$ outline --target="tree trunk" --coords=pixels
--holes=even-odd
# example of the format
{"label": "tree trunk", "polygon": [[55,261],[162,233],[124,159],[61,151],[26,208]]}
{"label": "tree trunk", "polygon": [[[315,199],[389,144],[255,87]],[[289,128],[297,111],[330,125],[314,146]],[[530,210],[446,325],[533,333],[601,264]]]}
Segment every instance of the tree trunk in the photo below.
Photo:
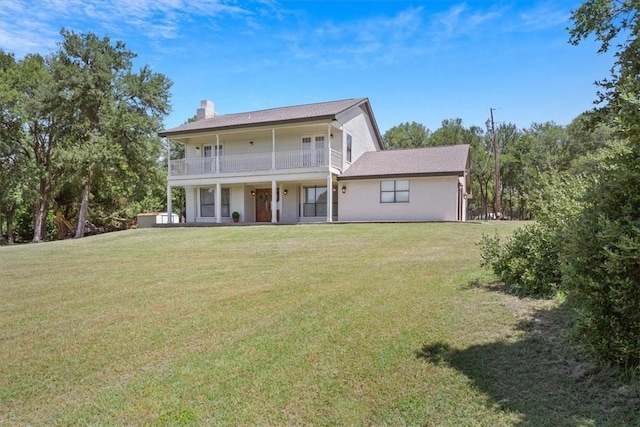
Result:
{"label": "tree trunk", "polygon": [[40,180],[40,198],[35,209],[34,218],[34,232],[32,240],[33,243],[38,243],[42,241],[45,234],[46,236],[46,222],[45,220],[50,188],[50,183],[48,179],[45,178]]}
{"label": "tree trunk", "polygon": [[14,236],[14,231],[13,224],[15,213],[15,207],[14,205],[14,209],[6,211],[5,219],[7,224],[6,241],[6,243],[10,245],[15,243]]}
{"label": "tree trunk", "polygon": [[87,179],[83,189],[83,193],[82,198],[76,232],[74,238],[79,238],[84,237],[85,228],[86,220],[86,216],[87,212],[93,172],[91,167],[88,172]]}
{"label": "tree trunk", "polygon": [[3,232],[3,222],[2,213],[0,210],[0,246],[4,245],[6,244],[5,239]]}

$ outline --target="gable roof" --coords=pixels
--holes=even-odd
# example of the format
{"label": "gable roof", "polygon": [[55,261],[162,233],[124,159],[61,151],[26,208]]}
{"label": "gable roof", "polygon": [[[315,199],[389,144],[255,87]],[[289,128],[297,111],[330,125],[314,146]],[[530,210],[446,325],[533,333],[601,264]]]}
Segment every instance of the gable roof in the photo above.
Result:
{"label": "gable roof", "polygon": [[240,128],[284,124],[317,120],[334,120],[342,113],[354,107],[361,106],[371,118],[376,133],[380,141],[382,141],[369,102],[367,98],[353,98],[342,100],[276,108],[240,113],[219,115],[209,118],[192,122],[170,129],[159,132],[160,137],[202,132],[206,131],[219,131]]}
{"label": "gable roof", "polygon": [[344,173],[339,176],[337,180],[360,179],[368,179],[398,177],[436,176],[452,175],[463,176],[467,168],[470,145],[466,144],[461,145],[441,146],[412,149],[366,152],[353,163]]}

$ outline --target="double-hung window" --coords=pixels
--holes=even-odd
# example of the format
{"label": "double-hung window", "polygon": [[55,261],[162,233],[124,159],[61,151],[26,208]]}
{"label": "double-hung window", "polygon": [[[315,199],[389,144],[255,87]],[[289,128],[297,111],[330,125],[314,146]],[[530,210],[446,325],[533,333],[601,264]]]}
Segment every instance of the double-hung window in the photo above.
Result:
{"label": "double-hung window", "polygon": [[409,203],[409,180],[386,180],[380,182],[380,203]]}
{"label": "double-hung window", "polygon": [[[215,188],[200,188],[200,217],[215,217]],[[221,217],[230,217],[230,195],[229,188],[221,188]]]}
{"label": "double-hung window", "polygon": [[215,188],[200,188],[200,217],[215,217]]}

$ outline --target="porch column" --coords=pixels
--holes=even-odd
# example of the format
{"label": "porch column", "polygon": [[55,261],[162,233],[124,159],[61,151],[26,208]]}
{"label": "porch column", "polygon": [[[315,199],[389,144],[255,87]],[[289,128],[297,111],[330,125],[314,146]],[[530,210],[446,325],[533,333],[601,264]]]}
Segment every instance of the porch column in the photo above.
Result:
{"label": "porch column", "polygon": [[170,224],[172,223],[172,192],[171,187],[168,183],[167,186],[167,215],[168,213],[167,223]]}
{"label": "porch column", "polygon": [[276,128],[272,129],[272,169],[275,170],[276,168],[275,148],[276,144],[275,133],[275,129]]}
{"label": "porch column", "polygon": [[327,222],[332,222],[332,217],[333,217],[332,213],[333,197],[332,176],[330,172],[327,179]]}
{"label": "porch column", "polygon": [[277,202],[278,196],[277,191],[277,182],[274,180],[272,180],[272,195],[271,206],[272,210],[271,221],[272,223],[276,223],[278,222],[277,211]]}
{"label": "porch column", "polygon": [[221,187],[220,183],[216,183],[215,196],[215,213],[216,223],[220,223],[221,221]]}

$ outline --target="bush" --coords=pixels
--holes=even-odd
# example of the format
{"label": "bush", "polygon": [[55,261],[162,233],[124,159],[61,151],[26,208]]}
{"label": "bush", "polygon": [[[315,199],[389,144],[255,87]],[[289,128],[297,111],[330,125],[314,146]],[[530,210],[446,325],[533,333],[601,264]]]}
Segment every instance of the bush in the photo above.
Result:
{"label": "bush", "polygon": [[520,295],[543,297],[552,296],[559,288],[561,280],[558,253],[558,244],[555,233],[550,229],[539,223],[530,223],[515,231],[512,237],[502,245],[499,236],[490,237],[484,234],[480,243],[482,260],[481,265],[491,268],[495,274],[499,276],[502,281]]}
{"label": "bush", "polygon": [[568,290],[569,300],[576,312],[576,333],[588,350],[604,363],[617,366],[640,373],[640,193],[640,147],[630,151],[623,146],[612,146],[610,150],[619,154],[611,161],[606,163],[597,180],[586,195],[586,200],[590,200],[590,205],[582,211],[569,231],[562,255],[563,265],[563,281]]}
{"label": "bush", "polygon": [[481,243],[482,260],[481,265],[489,267],[499,276],[504,283],[512,287],[518,294],[526,296],[547,297],[554,295],[561,287],[561,275],[560,254],[566,234],[575,217],[582,211],[584,204],[581,199],[588,186],[586,178],[568,174],[563,175],[550,173],[543,180],[544,184],[539,190],[531,195],[533,209],[538,220],[516,230],[510,239],[502,243],[497,235],[493,237],[483,236]]}

